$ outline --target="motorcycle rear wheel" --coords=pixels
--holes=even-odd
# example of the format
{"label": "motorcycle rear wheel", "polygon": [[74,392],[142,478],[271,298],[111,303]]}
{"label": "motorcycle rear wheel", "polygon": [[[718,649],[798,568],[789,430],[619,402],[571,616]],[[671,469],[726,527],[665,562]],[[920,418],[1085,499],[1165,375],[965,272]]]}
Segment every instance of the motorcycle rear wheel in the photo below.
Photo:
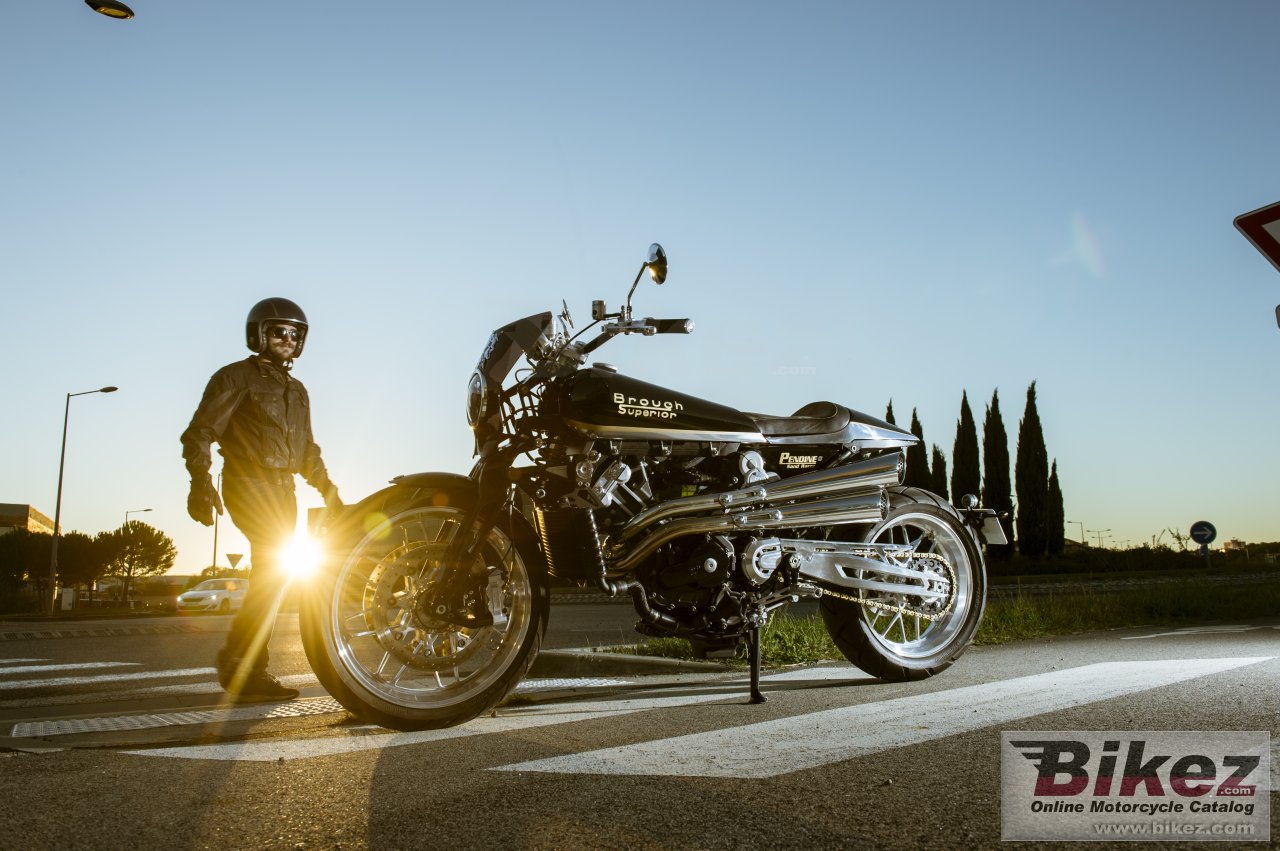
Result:
{"label": "motorcycle rear wheel", "polygon": [[[914,560],[925,570],[933,570],[935,587],[948,588],[947,603],[932,611],[918,596],[860,591],[858,601],[823,595],[819,608],[829,635],[846,658],[868,674],[894,682],[921,680],[939,673],[956,661],[972,641],[985,609],[986,581],[983,558],[974,538],[953,507],[935,494],[916,488],[896,487],[889,489],[890,509],[885,519],[873,527],[864,539],[867,543],[912,544],[914,552],[940,556],[949,567],[951,575],[935,560]],[[900,609],[923,611],[932,617],[922,617]]]}
{"label": "motorcycle rear wheel", "polygon": [[477,557],[483,560],[489,575],[488,596],[493,625],[469,629],[431,619],[427,604],[444,576],[443,554],[469,515],[457,507],[426,504],[402,509],[364,536],[327,575],[318,595],[303,610],[303,642],[309,660],[322,685],[347,709],[364,721],[399,730],[435,729],[467,722],[495,706],[513,690],[534,662],[546,627],[549,605],[548,586],[538,553],[518,534],[510,534],[498,526],[490,529]]}

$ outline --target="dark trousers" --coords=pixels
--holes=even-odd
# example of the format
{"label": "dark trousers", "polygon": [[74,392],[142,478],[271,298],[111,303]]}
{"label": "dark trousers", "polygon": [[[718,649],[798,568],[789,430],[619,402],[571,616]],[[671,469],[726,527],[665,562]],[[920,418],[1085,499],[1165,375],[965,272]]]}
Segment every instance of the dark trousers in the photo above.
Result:
{"label": "dark trousers", "polygon": [[265,671],[269,660],[267,647],[274,625],[276,612],[287,585],[287,577],[281,563],[281,549],[294,537],[297,509],[293,476],[287,473],[263,470],[259,476],[230,475],[224,472],[223,493],[225,504],[233,522],[249,541],[251,565],[249,590],[232,624],[222,655],[228,664],[241,664],[253,673]]}

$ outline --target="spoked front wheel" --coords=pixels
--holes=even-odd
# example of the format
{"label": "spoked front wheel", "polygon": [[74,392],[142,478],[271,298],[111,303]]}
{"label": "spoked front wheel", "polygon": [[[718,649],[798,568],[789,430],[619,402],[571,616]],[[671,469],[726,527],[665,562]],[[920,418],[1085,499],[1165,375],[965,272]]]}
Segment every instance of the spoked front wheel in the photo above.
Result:
{"label": "spoked front wheel", "polygon": [[[904,681],[923,679],[948,668],[973,640],[985,608],[986,582],[982,556],[973,537],[952,506],[931,493],[916,488],[894,488],[890,490],[891,507],[886,519],[871,529],[865,540],[869,543],[889,545],[886,558],[918,575],[912,582],[902,582],[903,592],[866,591],[853,595],[823,595],[819,609],[830,636],[846,658],[867,673],[885,680]],[[928,589],[928,594],[912,594],[912,589]]]}
{"label": "spoked front wheel", "polygon": [[304,609],[303,635],[308,657],[323,686],[347,708],[364,720],[401,730],[447,727],[470,720],[500,702],[519,682],[535,658],[547,622],[549,594],[536,549],[498,526],[490,529],[478,553],[488,577],[487,594],[493,625],[469,629],[435,618],[432,609],[446,575],[445,553],[470,515],[456,507],[421,505],[394,514],[363,537],[332,572],[314,604]]}

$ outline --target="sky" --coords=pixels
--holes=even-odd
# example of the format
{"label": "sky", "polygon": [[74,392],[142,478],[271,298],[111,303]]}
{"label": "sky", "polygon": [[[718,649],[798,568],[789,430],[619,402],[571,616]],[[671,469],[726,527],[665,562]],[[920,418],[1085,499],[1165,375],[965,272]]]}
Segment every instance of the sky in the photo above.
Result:
{"label": "sky", "polygon": [[[1235,216],[1280,200],[1274,70],[1280,6],[1270,0],[1087,2],[582,3],[277,2],[241,7],[176,0],[129,0],[138,17],[117,22],[74,0],[11,3],[0,26],[0,278],[5,415],[0,418],[0,502],[29,503],[53,517],[65,395],[116,384],[120,391],[70,399],[62,528],[92,533],[119,527],[129,510],[175,539],[178,573],[198,573],[213,557],[213,532],[186,517],[187,477],[178,440],[214,370],[243,356],[243,317],[259,298],[285,295],[304,306],[312,331],[294,372],[311,393],[314,433],[344,500],[354,502],[404,472],[470,470],[472,445],[463,405],[467,380],[491,329],[566,301],[582,326],[594,298],[619,306],[653,241],[670,255],[669,281],[636,291],[636,314],[695,319],[694,335],[617,339],[595,356],[636,377],[744,410],[781,415],[820,399],[881,416],[891,398],[900,424],[917,411],[927,440],[950,456],[963,392],[979,421],[996,390],[1013,454],[1029,384],[1034,381],[1048,453],[1058,463],[1069,537],[1133,546],[1208,519],[1222,540],[1280,541],[1275,501],[1280,395],[1268,379],[1280,349],[1280,274],[1231,226]],[[225,518],[219,527],[219,562],[248,546]],[[319,495],[298,481],[302,508],[322,505]]]}

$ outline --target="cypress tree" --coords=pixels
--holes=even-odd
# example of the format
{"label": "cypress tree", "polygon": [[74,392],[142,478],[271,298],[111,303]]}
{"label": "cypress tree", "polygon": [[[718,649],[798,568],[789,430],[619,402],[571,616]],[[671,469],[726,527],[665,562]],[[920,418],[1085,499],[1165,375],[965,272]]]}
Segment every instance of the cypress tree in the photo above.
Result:
{"label": "cypress tree", "polygon": [[982,449],[983,463],[983,476],[982,503],[984,507],[992,509],[1002,516],[1000,521],[1010,546],[988,546],[988,553],[994,558],[1008,558],[1012,553],[1014,537],[1011,515],[1013,509],[1011,491],[1008,439],[1000,410],[997,390],[993,392],[992,402],[987,406],[984,420]]}
{"label": "cypress tree", "polygon": [[946,460],[937,444],[933,444],[932,451],[931,470],[932,486],[928,489],[948,500],[948,482]]}
{"label": "cypress tree", "polygon": [[1047,551],[1050,556],[1054,556],[1062,554],[1065,548],[1065,517],[1062,492],[1060,486],[1055,459],[1052,463],[1048,486],[1048,502],[1046,526],[1047,530]]}
{"label": "cypress tree", "polygon": [[953,465],[950,481],[950,492],[957,500],[967,493],[978,497],[981,492],[981,472],[976,425],[968,402],[967,391],[962,394],[962,404],[953,448],[952,461]]}
{"label": "cypress tree", "polygon": [[1016,523],[1019,551],[1027,557],[1038,558],[1046,554],[1048,542],[1048,459],[1036,403],[1035,381],[1028,386],[1026,405],[1019,429],[1015,473],[1017,504],[1017,518]]}
{"label": "cypress tree", "polygon": [[885,416],[885,421],[893,425],[896,425],[893,409],[892,399],[889,399]]}
{"label": "cypress tree", "polygon": [[931,489],[933,484],[928,463],[928,456],[922,428],[917,415],[916,409],[913,408],[910,430],[917,438],[917,442],[908,448],[906,459],[907,465],[904,480],[904,485],[927,489]]}

